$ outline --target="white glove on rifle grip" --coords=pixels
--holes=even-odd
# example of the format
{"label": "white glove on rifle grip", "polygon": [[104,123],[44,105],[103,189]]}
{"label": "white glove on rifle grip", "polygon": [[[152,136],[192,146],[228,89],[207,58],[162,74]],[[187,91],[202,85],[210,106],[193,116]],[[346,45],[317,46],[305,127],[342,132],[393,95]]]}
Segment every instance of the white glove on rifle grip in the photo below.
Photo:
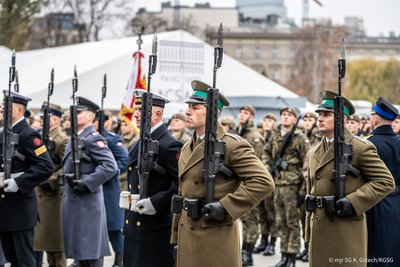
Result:
{"label": "white glove on rifle grip", "polygon": [[16,192],[20,189],[19,188],[13,177],[12,179],[8,179],[4,181],[4,188],[5,186],[4,191],[7,192]]}
{"label": "white glove on rifle grip", "polygon": [[151,202],[150,198],[145,198],[147,199],[143,199],[137,202],[135,206],[135,211],[139,213],[140,214],[152,215],[156,214],[156,211],[152,203]]}

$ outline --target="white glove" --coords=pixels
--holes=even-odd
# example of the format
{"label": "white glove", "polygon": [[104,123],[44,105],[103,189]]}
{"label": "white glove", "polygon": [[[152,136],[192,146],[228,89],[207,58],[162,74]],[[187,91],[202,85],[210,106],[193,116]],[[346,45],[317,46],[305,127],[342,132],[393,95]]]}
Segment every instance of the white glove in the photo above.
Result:
{"label": "white glove", "polygon": [[13,177],[12,179],[8,179],[4,181],[4,191],[7,192],[16,192],[20,189],[19,188],[17,184],[14,179]]}
{"label": "white glove", "polygon": [[139,213],[140,214],[152,215],[156,214],[156,211],[152,203],[151,202],[150,198],[146,198],[139,201],[135,204],[135,211]]}

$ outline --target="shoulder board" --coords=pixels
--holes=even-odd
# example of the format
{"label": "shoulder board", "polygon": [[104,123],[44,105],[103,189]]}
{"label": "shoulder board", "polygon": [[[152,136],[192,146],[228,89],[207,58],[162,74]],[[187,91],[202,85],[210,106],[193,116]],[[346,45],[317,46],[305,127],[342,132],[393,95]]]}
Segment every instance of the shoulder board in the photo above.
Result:
{"label": "shoulder board", "polygon": [[112,132],[109,132],[109,135],[115,136],[116,134]]}
{"label": "shoulder board", "polygon": [[366,144],[369,144],[369,141],[366,140],[357,136],[354,136],[354,138]]}
{"label": "shoulder board", "polygon": [[225,136],[228,136],[238,141],[239,142],[241,137],[238,135],[230,133],[226,132],[228,133],[225,133]]}
{"label": "shoulder board", "polygon": [[373,134],[369,135],[363,138],[367,140],[369,138],[373,136]]}

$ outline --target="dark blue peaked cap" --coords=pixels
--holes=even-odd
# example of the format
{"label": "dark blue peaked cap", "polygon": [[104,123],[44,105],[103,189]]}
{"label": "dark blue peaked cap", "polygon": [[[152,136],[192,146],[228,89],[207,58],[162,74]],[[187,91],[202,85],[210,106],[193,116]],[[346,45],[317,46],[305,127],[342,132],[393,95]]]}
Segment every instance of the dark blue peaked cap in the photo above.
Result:
{"label": "dark blue peaked cap", "polygon": [[[95,115],[95,116],[94,120],[97,121],[95,120],[99,120],[99,111],[97,111]],[[104,114],[105,121],[109,120],[109,116],[106,114]]]}
{"label": "dark blue peaked cap", "polygon": [[98,105],[91,101],[85,98],[81,97],[76,97],[77,106],[77,110],[80,111],[82,111],[87,110],[92,112],[95,113],[101,108]]}
{"label": "dark blue peaked cap", "polygon": [[384,98],[380,97],[375,104],[371,112],[371,113],[375,113],[383,117],[384,118],[391,120],[395,120],[397,118],[396,117],[400,116],[398,110],[391,104],[386,100]]}

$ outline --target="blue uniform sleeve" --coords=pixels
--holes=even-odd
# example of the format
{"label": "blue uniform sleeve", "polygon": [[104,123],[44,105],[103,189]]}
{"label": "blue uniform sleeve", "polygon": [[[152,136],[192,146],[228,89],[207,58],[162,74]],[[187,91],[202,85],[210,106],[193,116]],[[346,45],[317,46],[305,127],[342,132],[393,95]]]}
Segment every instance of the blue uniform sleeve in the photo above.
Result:
{"label": "blue uniform sleeve", "polygon": [[89,149],[89,155],[96,166],[95,171],[87,176],[84,180],[85,183],[91,192],[104,183],[109,179],[114,176],[118,169],[117,164],[110,149],[106,144],[105,139],[101,135],[97,134],[86,140],[86,145]]}
{"label": "blue uniform sleeve", "polygon": [[108,144],[115,159],[118,166],[119,171],[119,175],[127,171],[127,164],[128,152],[124,146],[123,145],[121,137],[118,135],[109,135],[108,138],[109,144]]}

